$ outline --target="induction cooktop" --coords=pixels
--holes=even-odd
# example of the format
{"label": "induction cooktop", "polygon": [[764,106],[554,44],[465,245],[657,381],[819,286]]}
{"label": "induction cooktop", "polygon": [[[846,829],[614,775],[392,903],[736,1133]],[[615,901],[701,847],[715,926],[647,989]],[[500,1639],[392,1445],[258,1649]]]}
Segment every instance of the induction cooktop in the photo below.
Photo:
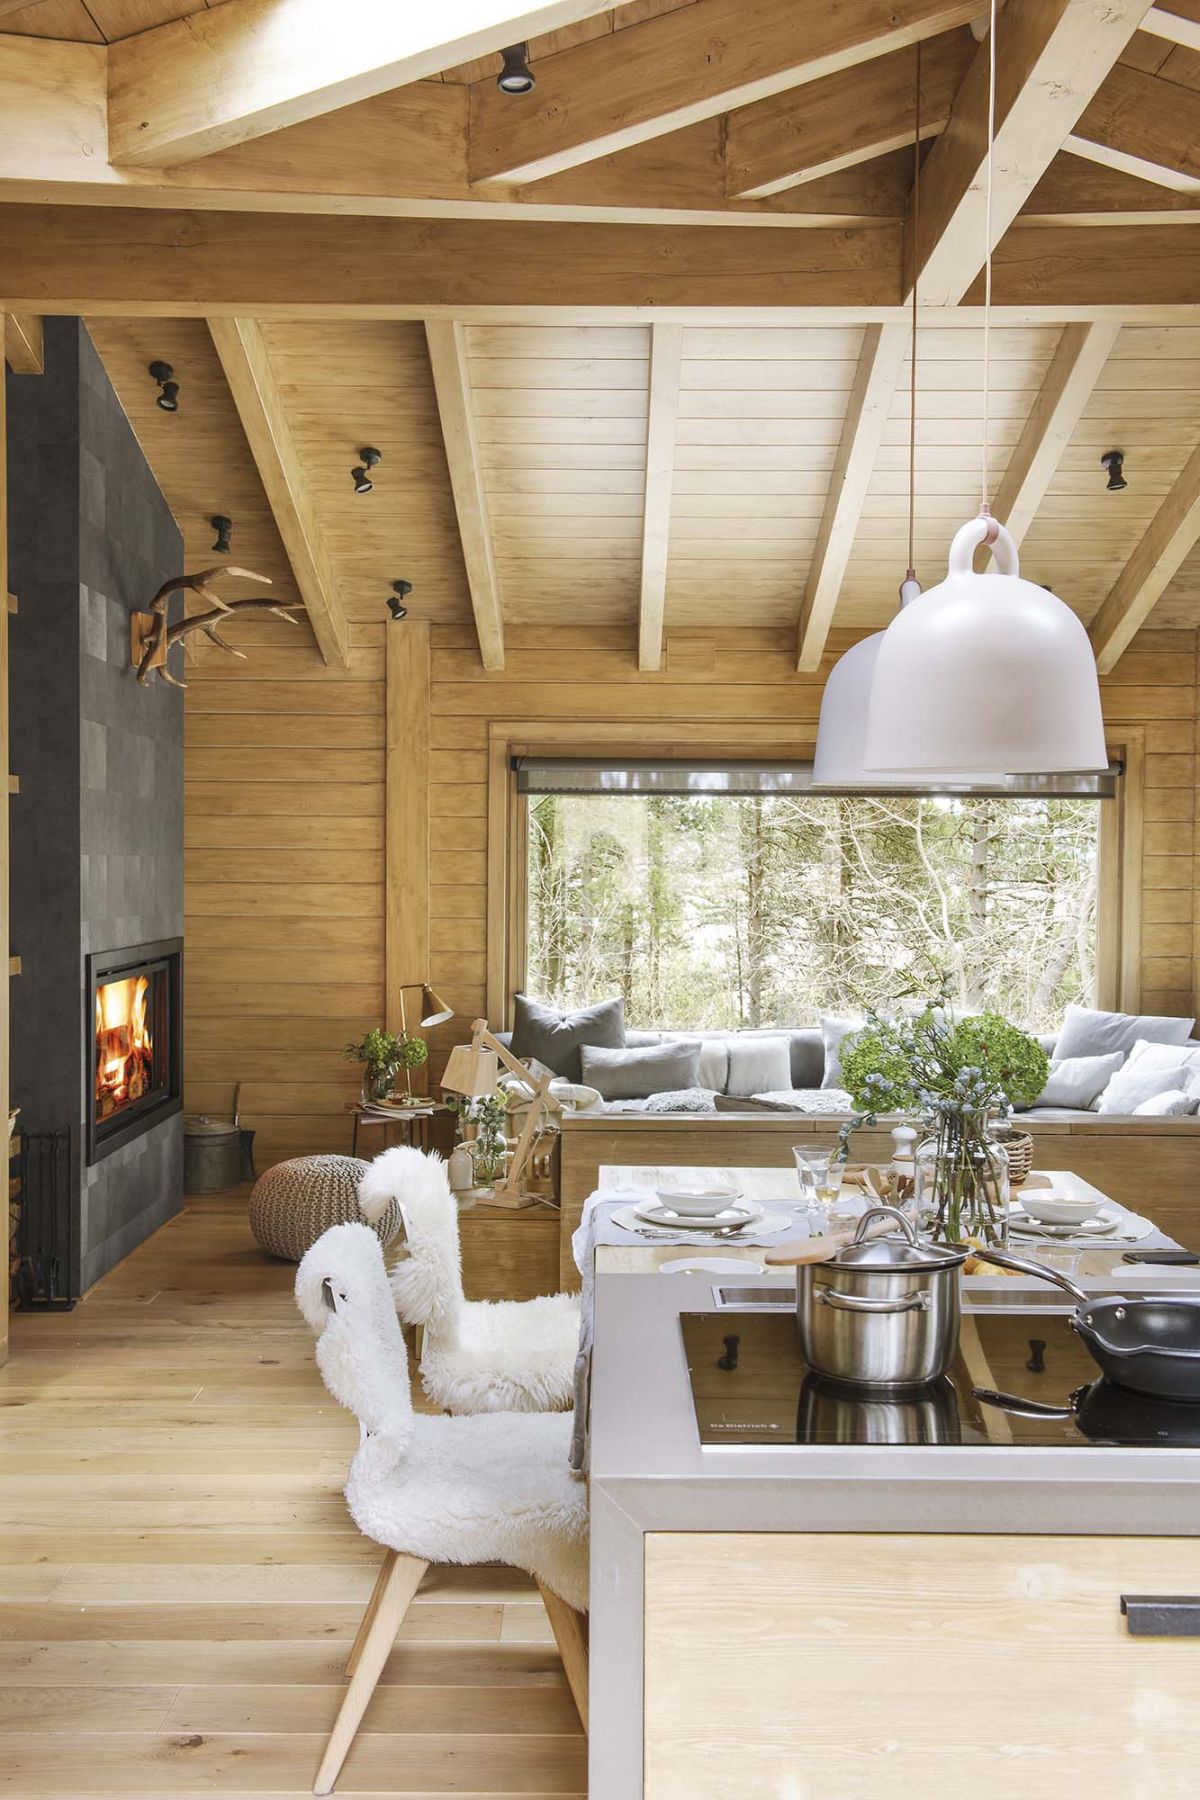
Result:
{"label": "induction cooktop", "polygon": [[[906,1395],[869,1394],[826,1381],[808,1368],[801,1356],[794,1310],[725,1310],[682,1314],[681,1324],[701,1448],[801,1445],[1060,1448],[1113,1446],[1179,1448],[1200,1447],[1200,1405],[1154,1400],[1118,1388],[1104,1379],[1062,1312],[1045,1308],[966,1311],[956,1361],[942,1381]],[[981,1401],[974,1390],[992,1391],[1051,1410],[1026,1414]]]}

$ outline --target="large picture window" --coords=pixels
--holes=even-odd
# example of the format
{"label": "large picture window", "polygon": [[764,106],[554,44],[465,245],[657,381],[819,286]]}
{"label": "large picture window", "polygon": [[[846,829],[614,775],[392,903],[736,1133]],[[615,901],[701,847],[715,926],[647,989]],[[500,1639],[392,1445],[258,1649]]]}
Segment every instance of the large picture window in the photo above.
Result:
{"label": "large picture window", "polygon": [[525,979],[529,991],[568,1007],[620,992],[630,1026],[677,1029],[786,1025],[815,1020],[819,1013],[883,1005],[911,986],[927,989],[934,968],[950,971],[962,1004],[996,1009],[1034,1029],[1053,1028],[1068,1001],[1096,1004],[1100,803],[1095,797],[924,794],[528,792]]}

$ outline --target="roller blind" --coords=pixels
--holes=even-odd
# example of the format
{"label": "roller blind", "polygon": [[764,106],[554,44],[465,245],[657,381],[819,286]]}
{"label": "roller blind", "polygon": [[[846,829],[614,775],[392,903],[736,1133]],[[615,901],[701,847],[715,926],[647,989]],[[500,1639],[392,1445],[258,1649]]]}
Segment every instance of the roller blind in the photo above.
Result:
{"label": "roller blind", "polygon": [[941,777],[924,785],[842,788],[814,787],[811,762],[765,761],[579,758],[522,756],[513,758],[519,792],[532,794],[687,795],[853,794],[946,795],[990,797],[1050,797],[1102,799],[1115,797],[1123,765],[1113,762],[1106,771],[1069,774],[1009,776],[985,785]]}

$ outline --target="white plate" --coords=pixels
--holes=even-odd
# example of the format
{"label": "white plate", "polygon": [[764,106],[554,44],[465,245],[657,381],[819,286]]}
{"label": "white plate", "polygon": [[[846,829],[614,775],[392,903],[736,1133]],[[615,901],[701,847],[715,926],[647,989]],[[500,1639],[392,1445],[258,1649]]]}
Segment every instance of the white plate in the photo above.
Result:
{"label": "white plate", "polygon": [[1073,1224],[1056,1224],[1044,1223],[1021,1211],[1010,1211],[1009,1228],[1020,1235],[1056,1239],[1106,1236],[1115,1232],[1121,1221],[1120,1213],[1103,1207],[1090,1217]]}
{"label": "white plate", "polygon": [[757,1222],[764,1217],[764,1208],[755,1201],[739,1201],[714,1215],[700,1216],[676,1212],[669,1204],[657,1201],[636,1206],[636,1216],[648,1224],[670,1230],[690,1229],[709,1230],[737,1225],[746,1226]]}
{"label": "white plate", "polygon": [[697,1256],[676,1258],[659,1265],[658,1273],[698,1273],[735,1274],[742,1276],[766,1273],[765,1266],[743,1259],[729,1257]]}

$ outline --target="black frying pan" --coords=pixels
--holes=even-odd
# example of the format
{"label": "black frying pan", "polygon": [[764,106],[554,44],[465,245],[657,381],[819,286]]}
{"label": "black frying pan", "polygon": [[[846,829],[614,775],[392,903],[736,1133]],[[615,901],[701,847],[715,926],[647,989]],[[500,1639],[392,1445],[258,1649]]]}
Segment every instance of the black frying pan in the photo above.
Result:
{"label": "black frying pan", "polygon": [[1176,1401],[1150,1398],[1121,1388],[1103,1377],[1075,1390],[1064,1405],[1055,1405],[983,1388],[972,1389],[975,1399],[1013,1415],[1030,1419],[1073,1420],[1083,1435],[1093,1442],[1110,1445],[1187,1447],[1200,1449],[1200,1407]]}
{"label": "black frying pan", "polygon": [[1092,1296],[1063,1274],[1032,1261],[988,1248],[979,1254],[984,1260],[1049,1282],[1067,1292],[1079,1305],[1068,1321],[1107,1378],[1120,1387],[1157,1398],[1200,1402],[1200,1295],[1167,1294],[1138,1300],[1119,1296]]}

